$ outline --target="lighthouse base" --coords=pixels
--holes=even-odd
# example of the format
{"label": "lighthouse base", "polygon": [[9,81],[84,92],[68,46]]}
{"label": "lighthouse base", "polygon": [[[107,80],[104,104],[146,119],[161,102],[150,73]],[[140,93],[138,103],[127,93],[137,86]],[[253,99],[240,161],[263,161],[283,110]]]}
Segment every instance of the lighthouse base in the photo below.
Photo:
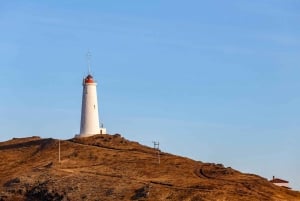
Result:
{"label": "lighthouse base", "polygon": [[94,133],[92,134],[88,133],[76,134],[75,137],[76,138],[88,137],[100,134],[107,134],[106,129],[107,128],[100,128],[99,131],[99,133]]}

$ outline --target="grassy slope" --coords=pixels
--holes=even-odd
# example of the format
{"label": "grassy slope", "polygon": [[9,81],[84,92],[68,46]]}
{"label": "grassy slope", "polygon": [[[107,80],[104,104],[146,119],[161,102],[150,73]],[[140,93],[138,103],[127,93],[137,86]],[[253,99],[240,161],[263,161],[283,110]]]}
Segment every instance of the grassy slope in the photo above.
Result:
{"label": "grassy slope", "polygon": [[157,150],[127,140],[118,135],[97,135],[92,137],[80,139],[73,139],[66,141],[61,141],[61,163],[58,163],[58,140],[50,139],[41,139],[37,137],[16,139],[0,143],[0,200],[104,200],[147,200],[151,201],[168,200],[204,201],[208,200],[223,201],[227,200],[233,201],[237,200],[250,201],[284,201],[295,201],[300,200],[300,193],[278,187],[270,183],[265,179],[255,175],[243,174],[230,168],[226,168],[221,165],[211,164],[194,161],[190,159],[165,153],[160,153],[160,163],[158,165]]}

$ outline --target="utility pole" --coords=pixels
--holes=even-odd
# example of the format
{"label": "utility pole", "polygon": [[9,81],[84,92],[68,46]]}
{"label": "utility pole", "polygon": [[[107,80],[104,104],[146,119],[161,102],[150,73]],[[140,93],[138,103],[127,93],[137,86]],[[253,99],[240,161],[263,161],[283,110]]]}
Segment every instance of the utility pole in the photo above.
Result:
{"label": "utility pole", "polygon": [[154,145],[154,149],[158,150],[157,151],[158,164],[160,165],[160,155],[159,142],[157,141],[158,142],[154,141],[152,142]]}
{"label": "utility pole", "polygon": [[58,145],[59,150],[58,157],[59,163],[61,163],[61,155],[60,151],[61,153],[60,142],[60,138],[59,140],[59,147]]}

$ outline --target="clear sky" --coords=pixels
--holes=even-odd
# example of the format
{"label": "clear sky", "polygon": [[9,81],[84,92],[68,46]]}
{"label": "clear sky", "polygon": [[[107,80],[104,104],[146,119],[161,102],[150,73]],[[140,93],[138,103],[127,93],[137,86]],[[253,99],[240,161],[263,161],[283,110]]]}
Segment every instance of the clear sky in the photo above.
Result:
{"label": "clear sky", "polygon": [[86,54],[89,49],[92,54],[92,72],[98,83],[98,95],[101,119],[110,133],[120,133],[126,138],[150,146],[154,140],[159,141],[161,150],[207,162],[221,163],[244,172],[255,173],[269,179],[274,175],[289,181],[293,188],[300,190],[300,91],[300,0],[217,0],[203,1],[149,0],[91,1],[81,0],[65,1],[59,0],[39,1],[30,0],[26,1],[0,1],[0,142],[15,137],[36,136],[69,139],[79,132],[82,85],[82,77],[87,74]]}

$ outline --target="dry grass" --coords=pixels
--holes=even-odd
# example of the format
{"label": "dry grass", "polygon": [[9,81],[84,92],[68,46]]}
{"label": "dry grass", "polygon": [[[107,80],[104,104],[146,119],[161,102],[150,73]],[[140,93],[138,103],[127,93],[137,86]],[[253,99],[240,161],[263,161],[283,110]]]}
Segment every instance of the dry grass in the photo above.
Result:
{"label": "dry grass", "polygon": [[158,165],[157,150],[127,140],[118,135],[98,135],[87,138],[61,141],[61,163],[58,163],[58,140],[50,139],[41,139],[37,137],[16,139],[0,143],[0,200],[79,200],[105,200],[109,201],[116,200],[140,200],[157,201],[161,200],[178,201],[235,201],[239,200],[248,201],[295,201],[300,200],[300,193],[275,186],[265,179],[255,175],[243,174],[230,168],[226,168],[219,164],[210,164],[198,162],[185,158],[161,152],[161,163]]}

